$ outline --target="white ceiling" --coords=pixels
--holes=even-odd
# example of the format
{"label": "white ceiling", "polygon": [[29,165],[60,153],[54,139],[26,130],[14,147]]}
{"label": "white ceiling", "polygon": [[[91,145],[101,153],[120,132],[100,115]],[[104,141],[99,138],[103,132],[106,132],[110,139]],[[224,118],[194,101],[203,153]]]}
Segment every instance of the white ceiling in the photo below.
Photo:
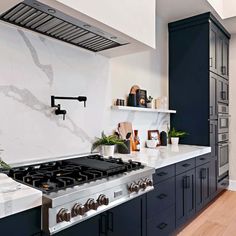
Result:
{"label": "white ceiling", "polygon": [[236,17],[232,17],[232,18],[222,20],[218,13],[215,10],[209,3],[207,0],[157,0],[157,16],[161,17],[165,19],[169,22],[170,22],[186,18],[195,15],[211,11],[214,15],[225,27],[231,34],[236,33]]}

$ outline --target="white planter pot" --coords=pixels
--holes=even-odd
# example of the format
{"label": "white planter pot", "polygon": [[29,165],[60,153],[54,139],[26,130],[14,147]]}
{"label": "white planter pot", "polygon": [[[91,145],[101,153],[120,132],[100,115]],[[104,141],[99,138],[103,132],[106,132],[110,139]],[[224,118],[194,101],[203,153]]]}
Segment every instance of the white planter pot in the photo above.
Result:
{"label": "white planter pot", "polygon": [[171,137],[171,144],[174,145],[178,145],[179,143],[179,137]]}
{"label": "white planter pot", "polygon": [[114,156],[115,145],[102,145],[100,151],[101,155],[102,155],[106,157]]}

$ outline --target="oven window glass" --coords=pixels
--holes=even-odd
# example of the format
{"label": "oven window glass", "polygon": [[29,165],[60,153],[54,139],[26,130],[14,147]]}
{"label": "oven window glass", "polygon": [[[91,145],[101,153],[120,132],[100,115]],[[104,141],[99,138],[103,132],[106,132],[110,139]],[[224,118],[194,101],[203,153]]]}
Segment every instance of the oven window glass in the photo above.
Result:
{"label": "oven window glass", "polygon": [[226,146],[223,146],[219,148],[220,154],[219,159],[220,157],[220,167],[222,167],[227,164],[228,164],[229,160],[228,159],[228,145],[224,145]]}

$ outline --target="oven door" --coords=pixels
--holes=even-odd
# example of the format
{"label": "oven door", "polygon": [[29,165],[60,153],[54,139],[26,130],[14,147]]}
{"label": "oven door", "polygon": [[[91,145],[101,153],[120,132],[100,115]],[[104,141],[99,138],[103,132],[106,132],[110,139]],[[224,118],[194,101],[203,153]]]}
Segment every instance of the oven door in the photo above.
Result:
{"label": "oven door", "polygon": [[229,132],[229,117],[231,116],[227,115],[220,114],[218,117],[218,133],[225,133]]}
{"label": "oven door", "polygon": [[221,142],[223,143],[218,143],[218,161],[219,171],[218,175],[220,176],[225,173],[229,170],[229,143],[227,142]]}

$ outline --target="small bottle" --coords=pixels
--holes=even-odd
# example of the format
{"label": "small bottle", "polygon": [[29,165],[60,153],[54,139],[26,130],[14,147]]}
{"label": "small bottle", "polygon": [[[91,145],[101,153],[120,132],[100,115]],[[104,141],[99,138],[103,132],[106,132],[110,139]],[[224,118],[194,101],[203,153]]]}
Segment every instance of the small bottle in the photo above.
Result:
{"label": "small bottle", "polygon": [[133,151],[140,151],[140,140],[138,134],[138,130],[134,130],[134,146]]}

